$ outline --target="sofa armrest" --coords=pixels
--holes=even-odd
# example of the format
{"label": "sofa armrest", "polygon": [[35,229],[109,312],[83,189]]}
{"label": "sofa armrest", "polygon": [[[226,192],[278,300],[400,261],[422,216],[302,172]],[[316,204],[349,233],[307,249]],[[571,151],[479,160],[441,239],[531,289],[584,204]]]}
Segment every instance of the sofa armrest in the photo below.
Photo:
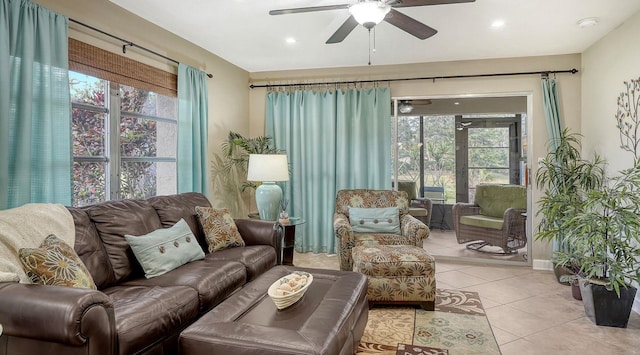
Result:
{"label": "sofa armrest", "polygon": [[411,244],[415,246],[422,247],[423,245],[423,240],[429,237],[430,231],[428,227],[413,216],[407,214],[402,217],[401,224],[401,234],[411,240]]}
{"label": "sofa armrest", "polygon": [[236,226],[246,245],[268,245],[273,246],[278,253],[281,247],[282,235],[282,228],[278,228],[278,224],[273,221],[266,221],[255,219],[235,219]]}
{"label": "sofa armrest", "polygon": [[58,286],[48,286],[31,284],[9,283],[0,283],[0,322],[3,326],[3,335],[41,340],[75,346],[89,346],[102,348],[103,353],[114,353],[116,348],[116,334],[113,304],[108,296],[101,292],[95,290]]}

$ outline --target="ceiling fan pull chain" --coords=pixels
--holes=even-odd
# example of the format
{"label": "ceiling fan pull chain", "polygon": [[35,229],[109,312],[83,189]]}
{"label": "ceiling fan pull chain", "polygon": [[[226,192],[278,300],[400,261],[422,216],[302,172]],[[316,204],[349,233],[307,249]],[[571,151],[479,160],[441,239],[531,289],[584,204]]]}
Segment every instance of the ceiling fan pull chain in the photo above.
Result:
{"label": "ceiling fan pull chain", "polygon": [[368,29],[369,35],[369,39],[368,44],[369,48],[368,55],[368,65],[371,65],[371,30],[370,28]]}
{"label": "ceiling fan pull chain", "polygon": [[376,50],[376,29],[374,26],[373,31],[373,51],[375,54]]}

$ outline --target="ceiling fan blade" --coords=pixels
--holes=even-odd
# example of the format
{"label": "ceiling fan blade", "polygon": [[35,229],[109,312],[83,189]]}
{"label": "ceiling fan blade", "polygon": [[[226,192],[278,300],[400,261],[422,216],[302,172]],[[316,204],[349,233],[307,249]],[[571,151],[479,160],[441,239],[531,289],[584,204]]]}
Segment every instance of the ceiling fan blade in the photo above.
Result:
{"label": "ceiling fan blade", "polygon": [[412,18],[397,11],[392,8],[387,16],[384,20],[393,25],[413,35],[418,38],[423,40],[432,36],[436,34],[438,31]]}
{"label": "ceiling fan blade", "polygon": [[475,2],[475,0],[398,0],[389,4],[395,8],[410,7],[422,6],[439,5],[445,4],[466,3]]}
{"label": "ceiling fan blade", "polygon": [[353,30],[358,24],[353,16],[349,16],[349,17],[338,29],[326,42],[326,44],[332,44],[342,42]]}
{"label": "ceiling fan blade", "polygon": [[348,9],[351,4],[343,4],[339,5],[335,5],[319,6],[313,7],[295,8],[285,9],[273,10],[269,11],[269,15],[279,15],[299,13],[314,12],[331,10],[344,9]]}

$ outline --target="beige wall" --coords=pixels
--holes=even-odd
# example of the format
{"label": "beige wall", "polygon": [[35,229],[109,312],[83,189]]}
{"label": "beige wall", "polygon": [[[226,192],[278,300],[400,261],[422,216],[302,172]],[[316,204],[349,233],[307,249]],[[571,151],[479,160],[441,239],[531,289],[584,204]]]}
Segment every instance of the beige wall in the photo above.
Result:
{"label": "beige wall", "polygon": [[[633,158],[631,153],[619,149],[620,141],[615,116],[617,109],[617,96],[627,88],[622,82],[640,78],[640,47],[637,43],[640,32],[640,11],[623,24],[586,50],[583,54],[583,80],[582,84],[583,98],[582,102],[583,112],[583,132],[584,138],[583,147],[585,153],[598,152],[608,161],[608,172],[612,174],[633,164]],[[633,311],[640,313],[640,294],[637,293]],[[639,287],[637,281],[634,286]]]}
{"label": "beige wall", "polygon": [[[325,81],[338,81],[420,77],[491,73],[542,71],[547,70],[562,70],[580,67],[582,57],[578,54],[569,55],[487,60],[431,63],[404,65],[343,68],[251,73],[250,78],[253,83],[258,84]],[[547,135],[544,114],[542,107],[540,76],[536,75],[522,76],[464,79],[409,81],[394,82],[390,83],[392,97],[434,97],[468,95],[500,95],[518,93],[532,96],[530,123],[529,160],[529,167],[537,168],[537,158],[545,155]],[[561,74],[556,77],[559,84],[562,118],[566,125],[580,132],[581,100],[581,75]],[[264,134],[265,104],[266,88],[258,88],[250,90],[250,134],[254,136]],[[550,248],[544,243],[535,242],[533,246],[533,259],[549,260]],[[532,201],[537,201],[539,194],[535,189],[532,193]],[[534,230],[538,219],[533,217]],[[535,204],[530,215],[535,215]]]}
{"label": "beige wall", "polygon": [[[213,74],[213,79],[208,79],[209,105],[209,155],[219,151],[220,144],[231,129],[245,135],[249,133],[249,121],[248,72],[193,44],[121,8],[106,0],[34,0],[39,4],[64,15],[152,50],[183,63]],[[122,43],[70,22],[70,37],[75,38],[122,55]],[[135,48],[128,48],[126,57],[172,72],[177,73],[177,65]],[[213,204],[220,204],[216,191],[211,191],[209,198]]]}
{"label": "beige wall", "polygon": [[602,155],[609,163],[609,171],[613,172],[630,167],[633,163],[632,154],[620,149],[620,141],[615,116],[617,109],[617,97],[627,88],[622,82],[640,78],[640,47],[638,43],[638,36],[640,32],[640,11],[630,18],[623,24],[586,50],[583,54],[582,67],[583,76],[582,87],[583,132],[584,138],[583,147],[587,153],[595,151]]}

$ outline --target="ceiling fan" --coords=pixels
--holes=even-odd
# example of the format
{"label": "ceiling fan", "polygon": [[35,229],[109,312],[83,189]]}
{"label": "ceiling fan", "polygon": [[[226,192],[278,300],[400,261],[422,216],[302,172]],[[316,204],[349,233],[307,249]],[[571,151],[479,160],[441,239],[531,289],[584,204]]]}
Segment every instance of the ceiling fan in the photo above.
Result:
{"label": "ceiling fan", "polygon": [[475,2],[475,0],[358,0],[357,3],[296,8],[272,10],[268,13],[271,15],[279,15],[345,9],[349,10],[350,16],[326,42],[327,44],[340,43],[347,37],[358,24],[360,24],[369,30],[379,23],[383,20],[422,40],[430,37],[436,34],[436,30],[396,10],[396,8],[462,3]]}
{"label": "ceiling fan", "polygon": [[[404,114],[408,114],[412,112],[415,106],[424,106],[433,104],[431,99],[414,99],[412,100],[399,100],[398,105],[398,109],[400,113]],[[393,111],[394,102],[393,104],[393,100],[391,104]]]}

